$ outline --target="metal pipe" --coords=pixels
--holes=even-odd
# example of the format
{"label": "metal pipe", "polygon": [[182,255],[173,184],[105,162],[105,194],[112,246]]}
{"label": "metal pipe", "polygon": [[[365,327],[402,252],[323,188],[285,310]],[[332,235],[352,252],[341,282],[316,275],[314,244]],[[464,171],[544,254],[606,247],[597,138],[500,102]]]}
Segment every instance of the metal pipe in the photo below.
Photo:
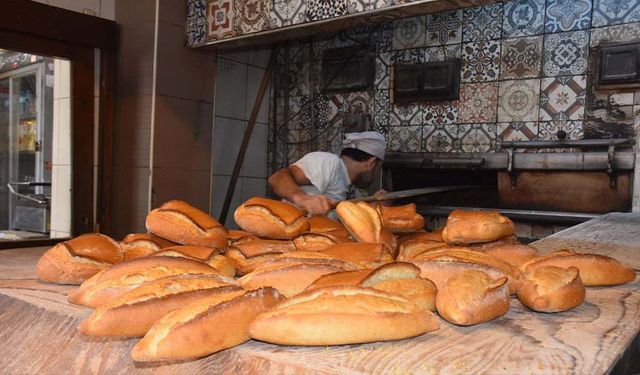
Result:
{"label": "metal pipe", "polygon": [[564,224],[576,224],[584,222],[594,218],[602,216],[601,214],[552,211],[531,210],[517,209],[483,208],[462,207],[448,206],[426,206],[418,205],[417,210],[421,215],[428,216],[437,216],[441,217],[448,216],[450,212],[456,209],[471,210],[493,210],[498,211],[503,215],[516,220],[551,223]]}
{"label": "metal pipe", "polygon": [[485,164],[485,158],[440,158],[438,159],[429,159],[431,165],[437,166],[460,167],[477,167],[481,166]]}
{"label": "metal pipe", "polygon": [[500,142],[500,148],[560,148],[583,147],[594,148],[601,147],[633,145],[635,141],[631,138],[613,138],[611,139],[594,139],[572,140],[548,140],[526,141],[516,141]]}

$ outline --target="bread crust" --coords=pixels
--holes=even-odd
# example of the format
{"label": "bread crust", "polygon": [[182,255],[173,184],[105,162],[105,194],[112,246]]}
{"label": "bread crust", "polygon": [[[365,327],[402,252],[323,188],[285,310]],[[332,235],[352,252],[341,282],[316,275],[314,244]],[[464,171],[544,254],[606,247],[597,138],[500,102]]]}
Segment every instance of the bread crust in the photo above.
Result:
{"label": "bread crust", "polygon": [[229,247],[234,245],[240,243],[247,241],[259,239],[254,235],[246,231],[230,229],[229,231],[228,229],[228,245]]}
{"label": "bread crust", "polygon": [[36,265],[36,274],[39,279],[52,283],[77,285],[104,269],[108,268],[113,264],[121,261],[124,257],[124,251],[117,242],[101,234],[93,233],[79,236],[71,240],[59,243],[44,253]]}
{"label": "bread crust", "polygon": [[129,260],[144,256],[147,256],[159,251],[164,248],[177,245],[170,241],[166,240],[151,233],[134,233],[126,236],[120,243],[120,245],[125,252],[123,260]]}
{"label": "bread crust", "polygon": [[147,215],[146,222],[147,230],[163,238],[182,245],[204,246],[222,249],[226,248],[228,243],[226,229],[216,220],[205,212],[194,207],[183,201],[173,200],[165,203],[158,208],[153,210]]}
{"label": "bread crust", "polygon": [[275,239],[290,240],[296,237],[301,233],[309,230],[309,223],[306,217],[304,211],[300,210],[292,205],[284,202],[263,198],[255,197],[248,200],[237,208],[234,214],[234,218],[237,224],[244,230],[262,238],[271,239]]}
{"label": "bread crust", "polygon": [[398,256],[395,258],[399,261],[408,261],[415,258],[421,254],[432,250],[444,248],[448,246],[446,243],[442,242],[419,239],[414,239],[410,240],[405,240],[399,247]]}
{"label": "bread crust", "polygon": [[376,268],[381,265],[387,263],[392,262],[393,258],[386,252],[384,246],[381,244],[369,243],[360,243],[355,242],[351,243],[347,243],[337,244],[317,252],[334,258],[339,259],[358,265],[363,268]]}
{"label": "bread crust", "polygon": [[349,233],[344,225],[340,222],[329,218],[325,216],[319,216],[315,215],[308,218],[309,224],[310,225],[309,232],[314,233],[325,233],[329,232],[338,237],[349,238]]}
{"label": "bread crust", "polygon": [[237,280],[245,289],[256,289],[262,287],[271,287],[275,288],[283,295],[288,298],[300,293],[317,279],[324,275],[344,270],[333,265],[321,264],[313,264],[299,263],[296,264],[261,267]]}
{"label": "bread crust", "polygon": [[436,308],[441,317],[451,323],[465,326],[478,324],[495,319],[507,313],[509,307],[510,299],[506,276],[498,279],[493,279],[485,273],[471,270],[461,273],[450,278],[438,292],[436,299]]}
{"label": "bread crust", "polygon": [[79,325],[79,331],[85,335],[96,336],[124,336],[129,337],[144,336],[154,323],[168,313],[204,297],[226,292],[243,290],[231,279],[227,279],[214,275],[177,275],[148,282],[126,293],[107,304],[100,306],[86,319]]}
{"label": "bread crust", "polygon": [[360,269],[356,270],[342,271],[321,276],[306,288],[307,291],[332,286],[356,286],[372,272],[374,271],[370,269]]}
{"label": "bread crust", "polygon": [[450,213],[445,227],[442,232],[442,237],[445,242],[456,245],[489,242],[502,238],[514,235],[515,231],[515,226],[511,220],[496,211],[475,211],[455,210]]}
{"label": "bread crust", "polygon": [[383,227],[392,232],[393,233],[407,233],[416,232],[423,229],[424,225],[424,217],[416,212],[416,206],[413,202],[402,206],[386,206],[381,204],[377,205],[376,209],[380,215]]}
{"label": "bread crust", "polygon": [[338,243],[353,242],[348,238],[334,235],[333,231],[328,231],[319,233],[309,232],[303,233],[292,241],[298,251],[320,251]]}
{"label": "bread crust", "polygon": [[503,261],[513,266],[518,268],[527,262],[538,256],[539,254],[536,248],[532,246],[526,245],[515,244],[513,245],[503,245],[492,247],[482,251],[485,253]]}
{"label": "bread crust", "polygon": [[581,281],[578,269],[574,267],[564,268],[553,266],[542,266],[534,269],[530,272],[525,273],[517,292],[518,299],[526,306],[534,311],[543,312],[559,312],[569,310],[579,305],[584,301],[585,295],[585,288]]}
{"label": "bread crust", "polygon": [[384,280],[373,285],[372,288],[395,295],[397,295],[406,299],[416,305],[417,307],[426,311],[436,311],[436,305],[437,287],[431,280],[417,277],[419,278],[408,278]]}
{"label": "bread crust", "polygon": [[183,257],[192,259],[204,262],[206,262],[214,255],[219,253],[219,250],[210,247],[198,246],[174,246],[165,248],[153,254],[153,256],[172,256]]}
{"label": "bread crust", "polygon": [[403,298],[370,288],[344,287],[326,287],[302,293],[280,304],[273,309],[259,315],[250,326],[249,331],[254,339],[282,345],[300,345],[309,346],[353,344],[380,341],[398,340],[417,336],[438,329],[438,322],[432,313],[423,310]]}
{"label": "bread crust", "polygon": [[275,288],[264,288],[256,290],[243,292],[234,292],[227,295],[203,299],[172,312],[160,319],[134,347],[131,353],[132,358],[137,361],[179,360],[200,358],[243,343],[250,339],[248,328],[257,315],[271,308],[284,299]]}
{"label": "bread crust", "polygon": [[[474,270],[483,272],[489,275],[491,278],[496,279],[507,276],[504,272],[496,268],[487,265],[465,261],[458,261],[450,259],[440,259],[436,260],[414,260],[410,261],[421,269],[421,278],[429,279],[434,282],[439,291],[445,285],[449,278],[470,270]],[[513,293],[517,292],[517,288],[513,288]]]}
{"label": "bread crust", "polygon": [[579,271],[581,280],[584,286],[608,286],[625,284],[634,281],[636,277],[636,272],[630,267],[610,257],[602,255],[592,254],[575,253],[569,250],[560,250],[531,260],[520,267],[524,272],[530,272],[539,267],[551,265],[563,268],[576,267]]}

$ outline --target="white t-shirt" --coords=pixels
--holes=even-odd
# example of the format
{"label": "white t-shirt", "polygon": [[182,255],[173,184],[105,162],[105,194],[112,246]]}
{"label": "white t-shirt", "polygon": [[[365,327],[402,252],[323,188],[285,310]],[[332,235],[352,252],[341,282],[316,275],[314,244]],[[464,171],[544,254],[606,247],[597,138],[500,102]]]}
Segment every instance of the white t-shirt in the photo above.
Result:
{"label": "white t-shirt", "polygon": [[306,194],[313,195],[317,195],[321,194],[338,201],[345,200],[351,183],[346,166],[340,157],[336,154],[325,152],[313,152],[308,154],[293,164],[301,169],[312,185],[305,185],[300,187]]}

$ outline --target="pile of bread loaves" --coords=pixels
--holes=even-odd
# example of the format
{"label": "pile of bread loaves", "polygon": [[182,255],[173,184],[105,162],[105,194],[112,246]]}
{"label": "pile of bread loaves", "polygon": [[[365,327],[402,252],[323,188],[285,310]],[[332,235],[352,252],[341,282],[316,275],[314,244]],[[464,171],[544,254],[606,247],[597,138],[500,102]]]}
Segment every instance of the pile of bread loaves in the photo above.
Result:
{"label": "pile of bread loaves", "polygon": [[497,318],[507,313],[513,293],[526,306],[538,312],[561,312],[580,305],[585,297],[585,286],[617,285],[635,280],[634,270],[609,257],[565,250],[540,256],[534,247],[516,243],[513,222],[496,212],[452,211],[444,228],[430,233],[423,230],[424,221],[412,204],[394,207],[345,201],[336,206],[340,222],[323,217],[307,217],[304,212],[284,202],[252,197],[235,211],[235,222],[244,230],[228,230],[210,216],[182,201],[170,201],[147,214],[147,234],[131,234],[119,243],[101,234],[86,234],[55,246],[44,254],[35,269],[39,278],[52,283],[81,284],[67,296],[70,302],[95,309],[78,329],[89,336],[142,337],[130,353],[135,361],[179,360],[199,358],[253,339],[284,345],[335,345],[406,339],[439,329],[439,317],[456,325],[474,325]]}

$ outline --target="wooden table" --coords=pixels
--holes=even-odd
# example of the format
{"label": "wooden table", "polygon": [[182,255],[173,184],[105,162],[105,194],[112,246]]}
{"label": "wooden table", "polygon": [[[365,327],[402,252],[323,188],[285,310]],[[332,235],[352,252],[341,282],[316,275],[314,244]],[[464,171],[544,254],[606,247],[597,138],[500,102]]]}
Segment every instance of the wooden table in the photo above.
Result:
{"label": "wooden table", "polygon": [[[640,352],[640,279],[623,286],[608,288],[588,288],[585,303],[572,311],[556,314],[542,314],[530,312],[513,297],[509,314],[492,322],[472,327],[458,327],[442,321],[440,330],[412,339],[394,342],[328,347],[283,347],[253,341],[196,361],[178,363],[136,364],[128,356],[136,339],[92,339],[77,333],[76,328],[90,310],[68,304],[65,297],[70,287],[42,283],[36,280],[33,269],[44,248],[0,251],[0,372],[4,374],[121,373],[222,373],[245,374],[261,373],[418,374],[458,373],[517,374],[589,374],[631,372],[629,359],[638,359]],[[544,252],[570,247],[576,250],[610,255],[629,264],[637,271],[640,267],[640,215],[624,214],[610,214],[551,236],[534,244]]]}

